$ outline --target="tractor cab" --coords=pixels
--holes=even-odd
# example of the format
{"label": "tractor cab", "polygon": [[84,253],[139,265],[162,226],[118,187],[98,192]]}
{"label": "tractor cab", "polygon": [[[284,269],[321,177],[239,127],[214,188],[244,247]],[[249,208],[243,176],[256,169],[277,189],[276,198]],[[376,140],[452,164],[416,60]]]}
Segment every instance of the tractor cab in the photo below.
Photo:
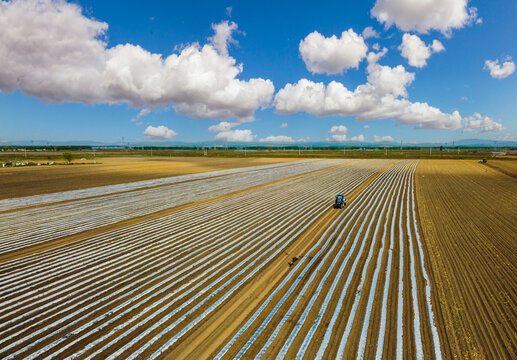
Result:
{"label": "tractor cab", "polygon": [[343,194],[340,194],[336,195],[335,203],[334,204],[334,208],[339,208],[341,209],[345,207],[347,200]]}

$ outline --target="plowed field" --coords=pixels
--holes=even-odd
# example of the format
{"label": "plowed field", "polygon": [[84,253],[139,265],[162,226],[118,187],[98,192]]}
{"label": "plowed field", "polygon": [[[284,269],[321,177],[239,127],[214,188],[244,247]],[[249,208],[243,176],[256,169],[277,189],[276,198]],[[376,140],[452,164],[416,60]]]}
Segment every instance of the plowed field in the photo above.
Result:
{"label": "plowed field", "polygon": [[[338,358],[451,358],[456,357],[513,358],[516,350],[516,191],[515,179],[477,163],[456,161],[309,160],[182,176],[0,201],[0,358],[32,359],[36,358],[127,359],[140,358],[203,359],[294,358],[319,359]],[[331,207],[337,193],[343,193],[349,200],[345,210]]]}
{"label": "plowed field", "polygon": [[490,359],[509,359],[517,357],[517,180],[485,165],[469,161],[422,161],[417,170],[417,200],[425,243],[426,252],[429,256],[430,273],[434,281],[435,299],[439,305],[439,314],[442,324],[439,328],[445,357],[483,358]]}

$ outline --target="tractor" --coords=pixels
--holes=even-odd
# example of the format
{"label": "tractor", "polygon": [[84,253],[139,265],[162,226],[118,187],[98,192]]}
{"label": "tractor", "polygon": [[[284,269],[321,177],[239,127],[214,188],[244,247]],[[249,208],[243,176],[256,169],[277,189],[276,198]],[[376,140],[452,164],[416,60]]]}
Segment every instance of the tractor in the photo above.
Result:
{"label": "tractor", "polygon": [[337,195],[336,196],[335,202],[334,204],[334,208],[337,208],[341,209],[345,207],[346,206],[347,200],[343,194],[339,194]]}

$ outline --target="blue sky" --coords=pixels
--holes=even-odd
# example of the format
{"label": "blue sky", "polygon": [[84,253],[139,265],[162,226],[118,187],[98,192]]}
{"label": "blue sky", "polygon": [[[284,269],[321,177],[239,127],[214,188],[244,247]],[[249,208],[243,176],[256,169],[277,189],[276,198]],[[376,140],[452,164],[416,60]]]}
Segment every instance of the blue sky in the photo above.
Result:
{"label": "blue sky", "polygon": [[[504,67],[499,77],[492,77],[485,61],[498,61],[496,67],[517,57],[517,1],[468,1],[465,12],[477,8],[477,16],[458,25],[457,19],[445,19],[425,30],[406,23],[406,18],[392,18],[382,23],[370,13],[377,1],[285,1],[238,2],[234,1],[172,2],[153,1],[137,2],[76,1],[76,12],[70,11],[70,22],[78,16],[107,24],[102,34],[88,38],[74,26],[65,32],[49,14],[60,11],[64,3],[47,0],[46,8],[36,13],[56,25],[56,31],[47,30],[48,40],[26,44],[22,49],[10,48],[19,30],[0,38],[0,90],[0,141],[34,140],[57,141],[87,140],[116,143],[122,136],[129,142],[186,141],[211,141],[220,133],[235,135],[236,130],[249,131],[240,139],[258,141],[269,136],[285,136],[269,139],[280,142],[315,141],[347,141],[362,134],[366,143],[388,135],[396,141],[450,141],[464,138],[517,139],[517,75]],[[265,100],[255,100],[257,106],[250,105],[245,116],[236,115],[240,104],[217,105],[217,113],[205,116],[193,110],[175,111],[178,100],[190,96],[190,90],[177,90],[164,100],[150,102],[147,95],[117,91],[115,95],[97,96],[100,90],[68,96],[69,88],[74,86],[88,87],[76,75],[89,65],[89,51],[78,45],[79,59],[76,69],[68,64],[59,64],[64,56],[50,43],[68,40],[72,43],[67,49],[74,49],[76,43],[104,39],[106,53],[116,45],[135,44],[152,54],[161,54],[163,59],[173,53],[177,54],[193,43],[214,44],[208,39],[214,35],[212,24],[235,22],[239,30],[230,30],[227,55],[219,48],[219,57],[234,59],[243,69],[233,80],[263,79],[272,82],[275,91]],[[397,98],[412,103],[426,103],[446,115],[458,110],[462,120],[445,125],[434,118],[425,123],[428,129],[415,129],[420,123],[409,114],[385,118],[356,120],[356,114],[340,110],[307,107],[303,100],[288,111],[282,111],[275,100],[279,91],[289,83],[295,84],[301,79],[327,86],[332,80],[352,91],[369,80],[367,53],[380,53],[384,47],[388,50],[376,63],[392,69],[402,64],[405,73],[414,73],[414,79],[403,84],[407,93]],[[350,28],[360,37],[367,49],[359,59],[358,68],[346,66],[336,74],[311,72],[299,49],[300,42],[315,31],[322,35],[322,42],[334,35],[338,38]],[[418,36],[428,47],[435,39],[442,43],[445,51],[431,53],[423,67],[411,66],[399,50],[405,33]],[[1,1],[0,25],[23,29],[41,26],[23,18],[29,11],[15,11],[16,3]],[[436,1],[436,10],[447,10],[447,3],[458,3],[456,9],[461,8],[466,0]],[[185,100],[188,106],[203,104],[204,98],[213,107],[213,100],[196,94],[194,100]],[[221,121],[232,124],[225,130],[209,131],[208,127]],[[380,37],[366,38],[361,35],[365,27],[372,27]],[[115,77],[121,77],[123,61],[117,58]],[[61,86],[63,91],[49,99],[48,91]],[[143,136],[148,126],[157,129],[154,136]],[[143,108],[150,110],[149,114],[134,120]],[[390,8],[380,0],[378,5],[390,14]],[[286,101],[292,104],[294,94],[286,94]],[[321,60],[322,53],[305,54]],[[446,130],[432,129],[444,126],[451,128]],[[26,36],[16,41],[25,44]],[[31,0],[21,1],[30,7]],[[163,133],[164,126],[173,132]],[[475,113],[481,114],[465,121]]]}

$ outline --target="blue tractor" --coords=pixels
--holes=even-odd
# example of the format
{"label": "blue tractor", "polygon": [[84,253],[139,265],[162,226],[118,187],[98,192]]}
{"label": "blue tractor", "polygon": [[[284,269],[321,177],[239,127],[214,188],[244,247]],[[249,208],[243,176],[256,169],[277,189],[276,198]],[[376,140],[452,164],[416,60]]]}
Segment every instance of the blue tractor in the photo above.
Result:
{"label": "blue tractor", "polygon": [[336,196],[335,202],[334,204],[334,208],[338,208],[340,209],[344,208],[347,202],[347,200],[343,194],[339,194],[337,195]]}

